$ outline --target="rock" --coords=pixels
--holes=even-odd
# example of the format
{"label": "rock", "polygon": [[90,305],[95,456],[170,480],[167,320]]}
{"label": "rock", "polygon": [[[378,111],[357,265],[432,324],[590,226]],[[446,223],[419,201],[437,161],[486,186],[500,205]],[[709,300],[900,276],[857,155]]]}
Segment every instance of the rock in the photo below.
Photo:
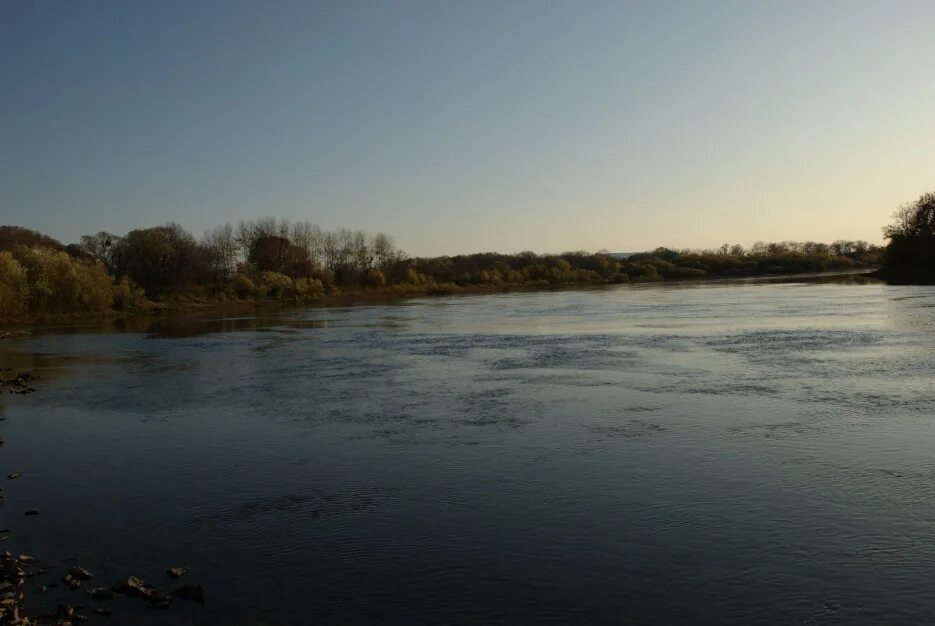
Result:
{"label": "rock", "polygon": [[92,611],[96,614],[104,616],[111,616],[113,612],[109,609],[101,607],[93,609],[95,610]]}
{"label": "rock", "polygon": [[21,475],[21,473],[20,473],[15,472],[8,475],[8,479],[15,479],[20,477]]}
{"label": "rock", "polygon": [[23,555],[21,554],[18,558],[19,563],[28,565],[29,564],[37,563],[38,561],[36,558],[29,555]]}
{"label": "rock", "polygon": [[68,586],[71,590],[76,590],[80,587],[81,581],[74,577],[69,573],[62,578],[62,582]]}
{"label": "rock", "polygon": [[187,568],[181,567],[173,567],[166,570],[169,576],[176,579],[180,578],[187,572]]}
{"label": "rock", "polygon": [[101,601],[112,599],[114,598],[116,594],[112,589],[105,587],[97,587],[85,592],[92,600]]}
{"label": "rock", "polygon": [[136,577],[132,576],[126,580],[119,583],[113,587],[114,591],[121,594],[149,599],[152,595],[152,589],[146,586],[142,580]]}
{"label": "rock", "polygon": [[89,580],[94,577],[89,571],[81,567],[75,567],[70,568],[69,573],[74,578],[83,581]]}
{"label": "rock", "polygon": [[193,601],[203,605],[205,604],[205,593],[203,587],[200,585],[195,585],[189,584],[177,589],[173,591],[173,594],[179,597]]}

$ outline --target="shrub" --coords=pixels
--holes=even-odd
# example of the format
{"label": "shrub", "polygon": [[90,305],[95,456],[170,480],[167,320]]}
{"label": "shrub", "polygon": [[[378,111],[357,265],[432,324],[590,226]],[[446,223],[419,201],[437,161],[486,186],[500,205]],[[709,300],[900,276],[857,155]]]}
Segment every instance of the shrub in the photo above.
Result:
{"label": "shrub", "polygon": [[122,310],[131,310],[137,308],[143,303],[145,296],[144,291],[126,276],[122,276],[113,286],[113,305],[115,309]]}
{"label": "shrub", "polygon": [[10,252],[0,252],[0,316],[9,316],[14,317],[23,315],[27,312],[29,291],[26,271]]}
{"label": "shrub", "polygon": [[113,301],[113,290],[111,278],[101,264],[76,260],[64,252],[42,247],[17,246],[12,253],[25,270],[29,287],[29,311],[34,314],[57,314],[77,312],[103,312],[109,310]]}
{"label": "shrub", "polygon": [[387,283],[384,274],[379,270],[375,269],[371,269],[366,272],[364,279],[365,285],[372,288],[377,288],[382,287]]}
{"label": "shrub", "polygon": [[281,273],[269,271],[265,271],[260,274],[260,283],[266,295],[282,300],[295,300],[298,294],[293,280],[289,277]]}
{"label": "shrub", "polygon": [[257,292],[257,287],[253,281],[247,276],[243,274],[238,274],[233,281],[234,290],[240,298],[247,299],[254,296]]}

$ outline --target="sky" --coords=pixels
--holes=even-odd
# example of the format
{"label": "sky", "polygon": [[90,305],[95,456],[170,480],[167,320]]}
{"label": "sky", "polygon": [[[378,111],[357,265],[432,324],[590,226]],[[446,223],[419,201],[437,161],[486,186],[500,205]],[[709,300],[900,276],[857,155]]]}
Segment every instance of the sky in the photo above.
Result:
{"label": "sky", "polygon": [[197,234],[218,224],[269,216],[390,233],[409,254],[585,250],[638,251],[660,246],[697,248],[767,240],[881,239],[881,229],[897,206],[935,188],[935,1],[728,1],[386,1],[124,0],[48,1],[0,2],[0,223],[28,226],[70,243],[82,234],[106,230],[117,234],[174,220]]}

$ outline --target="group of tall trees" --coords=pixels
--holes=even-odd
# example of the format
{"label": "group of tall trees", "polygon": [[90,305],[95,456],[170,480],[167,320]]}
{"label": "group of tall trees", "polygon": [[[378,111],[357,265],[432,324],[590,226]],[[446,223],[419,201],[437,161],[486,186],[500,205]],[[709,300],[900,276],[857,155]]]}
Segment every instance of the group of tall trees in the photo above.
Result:
{"label": "group of tall trees", "polygon": [[935,283],[935,193],[926,193],[914,202],[901,206],[896,212],[892,223],[883,230],[888,241],[885,252],[882,275],[893,282],[919,283]]}
{"label": "group of tall trees", "polygon": [[205,232],[200,241],[175,223],[132,231],[121,238],[105,231],[81,237],[79,249],[97,260],[116,276],[126,275],[153,297],[160,297],[172,292],[183,290],[223,289],[236,278],[266,277],[281,282],[280,275],[293,280],[316,279],[327,285],[355,286],[379,280],[381,269],[402,259],[403,255],[395,246],[391,237],[382,233],[371,237],[362,231],[345,229],[326,231],[311,223],[266,218],[253,222],[242,222],[235,226],[226,224]]}

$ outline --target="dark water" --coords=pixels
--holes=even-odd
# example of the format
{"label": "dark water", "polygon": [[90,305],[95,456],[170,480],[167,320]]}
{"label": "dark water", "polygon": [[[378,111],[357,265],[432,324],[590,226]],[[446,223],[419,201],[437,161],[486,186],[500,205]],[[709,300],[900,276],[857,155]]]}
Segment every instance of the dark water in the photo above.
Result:
{"label": "dark water", "polygon": [[[185,564],[208,591],[207,607],[178,602],[169,613],[145,610],[131,600],[117,600],[112,624],[264,624],[801,623],[834,624],[929,623],[935,620],[935,288],[864,285],[776,284],[655,287],[420,300],[398,305],[293,312],[273,318],[163,323],[146,332],[91,333],[76,329],[2,343],[0,360],[50,376],[36,395],[6,399],[0,471],[24,473],[17,481],[4,481],[3,524],[13,527],[11,549],[57,560],[72,555],[106,584],[132,573],[162,584],[166,566]],[[45,606],[76,599],[71,591],[53,589],[38,597]],[[42,508],[38,518],[23,518],[22,510]]]}

